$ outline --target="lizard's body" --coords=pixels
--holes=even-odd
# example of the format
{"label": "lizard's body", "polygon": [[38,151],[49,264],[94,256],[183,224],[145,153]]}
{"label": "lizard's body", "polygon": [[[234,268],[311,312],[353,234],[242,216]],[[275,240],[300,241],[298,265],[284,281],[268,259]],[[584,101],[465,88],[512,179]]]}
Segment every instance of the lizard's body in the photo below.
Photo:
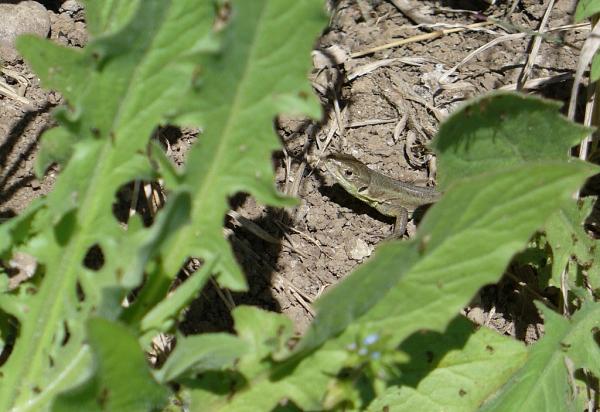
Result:
{"label": "lizard's body", "polygon": [[382,214],[396,218],[395,233],[396,238],[402,236],[405,232],[408,219],[408,213],[423,205],[434,203],[440,198],[441,193],[430,187],[422,187],[396,180],[371,169],[352,156],[345,154],[332,154],[325,159],[325,166],[335,179],[348,193],[370,205]]}

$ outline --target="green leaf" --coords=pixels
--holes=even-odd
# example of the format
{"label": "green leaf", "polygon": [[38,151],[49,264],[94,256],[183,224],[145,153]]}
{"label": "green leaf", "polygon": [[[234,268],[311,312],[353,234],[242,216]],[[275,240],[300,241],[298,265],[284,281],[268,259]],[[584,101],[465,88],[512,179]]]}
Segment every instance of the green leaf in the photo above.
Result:
{"label": "green leaf", "polygon": [[496,411],[524,410],[563,411],[574,410],[574,397],[566,365],[565,357],[572,357],[578,367],[588,367],[598,375],[599,369],[600,352],[598,345],[593,336],[599,325],[600,305],[595,303],[585,305],[570,321],[556,314],[550,310],[540,305],[545,319],[545,336],[530,349],[529,359],[520,370],[515,373],[503,388],[491,399],[480,409],[485,412]]}
{"label": "green leaf", "polygon": [[346,351],[334,350],[321,350],[314,353],[294,366],[272,362],[272,354],[281,350],[281,346],[286,344],[293,331],[291,321],[283,315],[264,311],[256,308],[240,306],[234,310],[233,314],[238,335],[247,348],[245,353],[236,364],[236,370],[242,376],[215,374],[207,374],[194,381],[183,381],[189,389],[190,410],[205,410],[218,409],[224,411],[256,411],[271,410],[284,398],[291,399],[304,410],[320,410],[323,394],[332,375],[347,356]]}
{"label": "green leaf", "polygon": [[[481,286],[497,281],[513,255],[524,247],[531,234],[544,223],[546,219],[562,205],[571,201],[571,195],[587,177],[595,172],[595,168],[581,163],[546,164],[519,167],[511,170],[466,180],[454,186],[436,206],[429,211],[421,225],[420,248],[426,253],[423,257],[398,284],[367,316],[366,321],[374,325],[398,325],[397,334],[407,326],[406,321],[410,316],[413,329],[418,324],[439,328],[470,299]],[[457,259],[457,251],[461,251],[461,259]],[[554,199],[546,203],[545,199]]]}
{"label": "green leaf", "polygon": [[441,334],[433,332],[417,333],[405,341],[399,349],[410,355],[410,362],[399,366],[401,370],[400,378],[381,395],[369,405],[368,411],[372,412],[386,410],[392,412],[413,411],[418,410],[456,412],[476,411],[481,403],[505,383],[508,377],[523,365],[527,357],[527,350],[523,344],[507,337],[501,336],[494,331],[484,328],[474,332],[474,326],[461,317],[450,323],[445,333]]}
{"label": "green leaf", "polygon": [[[131,10],[127,2],[114,0],[93,6],[86,15],[93,26],[94,36],[83,51],[75,51],[38,38],[24,37],[18,41],[19,50],[47,87],[58,89],[68,101],[69,107],[57,113],[60,127],[73,137],[72,153],[61,169],[53,190],[45,200],[43,208],[36,213],[29,241],[24,250],[35,257],[45,272],[40,285],[26,298],[16,298],[28,308],[20,317],[19,332],[12,353],[0,370],[0,410],[46,410],[55,394],[79,384],[89,373],[92,363],[83,343],[85,338],[84,322],[91,314],[100,313],[112,318],[120,312],[120,299],[124,293],[121,276],[129,266],[127,250],[134,251],[133,257],[137,257],[137,244],[150,232],[125,231],[112,214],[116,191],[131,180],[155,177],[145,152],[154,128],[178,113],[173,103],[192,89],[196,67],[193,60],[211,35],[214,12],[211,3],[187,1],[154,1],[139,3],[128,22],[112,14]],[[92,247],[97,247],[104,258],[104,266],[97,271],[85,266],[84,261]],[[146,263],[142,257],[136,261],[136,274]],[[59,229],[61,222],[71,229],[68,236]],[[12,302],[16,296],[9,295],[5,302]],[[109,20],[117,18],[116,25]]]}
{"label": "green leaf", "polygon": [[503,93],[494,93],[473,100],[452,115],[442,126],[432,146],[438,154],[439,168],[438,166],[439,185],[444,188],[450,183],[466,177],[508,168],[513,165],[558,160],[566,160],[569,148],[577,144],[589,133],[590,129],[574,124],[558,113],[561,104],[552,101],[515,94]]}
{"label": "green leaf", "polygon": [[160,382],[167,382],[178,378],[186,374],[196,374],[210,370],[221,370],[233,367],[235,361],[249,351],[249,349],[244,341],[235,336],[223,333],[218,333],[184,337],[180,336],[177,340],[177,345],[161,369],[154,374]]}
{"label": "green leaf", "polygon": [[[600,376],[600,348],[597,339],[597,335],[600,328],[600,303],[597,302],[585,301],[581,309],[574,314],[570,322],[570,331],[566,337],[561,341],[562,350],[566,351],[567,356],[574,362],[576,368],[587,368],[596,378]],[[543,312],[547,315],[548,309]]]}
{"label": "green leaf", "polygon": [[600,0],[580,0],[577,5],[575,13],[575,21],[579,22],[586,18],[594,16],[600,12]]}
{"label": "green leaf", "polygon": [[[553,214],[545,225],[546,238],[548,243],[552,249],[553,258],[552,265],[552,284],[555,286],[560,286],[562,272],[567,268],[567,264],[571,261],[587,269],[590,273],[594,273],[598,268],[599,263],[596,255],[597,241],[591,238],[583,229],[583,223],[585,219],[591,212],[593,205],[593,199],[587,198],[580,203],[570,202],[564,205],[557,213]],[[571,284],[575,284],[575,279],[571,279]]]}
{"label": "green leaf", "polygon": [[272,152],[282,148],[272,126],[274,117],[281,112],[321,116],[320,106],[306,78],[309,68],[309,57],[315,39],[325,24],[322,0],[307,0],[292,2],[285,0],[232,1],[230,28],[222,36],[223,53],[205,57],[203,64],[203,77],[199,93],[182,100],[182,106],[188,107],[189,113],[175,118],[176,122],[203,126],[203,134],[198,144],[190,150],[181,184],[194,192],[192,219],[192,225],[179,233],[178,239],[164,256],[166,272],[173,274],[188,256],[201,256],[206,261],[217,258],[220,285],[236,290],[245,289],[246,282],[222,233],[222,223],[228,207],[226,199],[238,192],[250,193],[263,203],[279,206],[294,204],[276,191],[271,163]]}
{"label": "green leaf", "polygon": [[142,412],[159,410],[167,404],[169,393],[165,387],[160,385],[153,379],[143,353],[137,342],[135,335],[124,326],[120,324],[99,318],[89,319],[87,336],[94,355],[96,365],[93,377],[81,386],[56,398],[53,408],[57,411],[138,411]]}
{"label": "green leaf", "polygon": [[[150,291],[141,302],[153,304],[188,256],[200,256],[222,274],[222,284],[241,289],[246,285],[221,231],[228,197],[240,191],[252,192],[260,201],[281,205],[292,203],[275,191],[270,156],[280,146],[271,125],[279,111],[320,115],[320,107],[306,78],[311,47],[325,20],[320,0],[306,0],[292,4],[282,0],[233,3],[231,15],[218,17],[230,26],[223,33],[224,53],[203,58],[201,53],[214,52],[218,43],[212,31],[215,6],[210,2],[176,1],[127,2],[116,0],[108,2],[88,2],[87,17],[92,39],[83,51],[77,51],[29,36],[19,39],[19,49],[47,87],[60,91],[69,105],[55,113],[59,128],[48,133],[40,168],[58,160],[62,173],[23,238],[25,250],[34,255],[45,272],[38,285],[28,284],[0,298],[0,306],[18,314],[18,333],[14,348],[0,371],[0,410],[47,410],[59,392],[73,390],[59,402],[62,408],[121,409],[128,401],[118,390],[104,389],[120,379],[104,372],[89,378],[94,371],[93,358],[85,339],[84,320],[98,314],[113,319],[121,314],[121,301],[128,288],[138,284],[142,272],[148,269]],[[169,173],[170,193],[192,193],[192,222],[177,232],[184,220],[178,218],[180,196],[171,197],[165,210],[150,229],[142,229],[134,219],[126,231],[112,215],[116,191],[131,180],[155,178],[145,150],[157,124],[186,121],[203,126],[202,142],[190,153],[188,166],[181,178]],[[280,352],[291,332],[290,324],[277,320],[278,329],[264,345]],[[251,357],[240,365],[250,375],[270,369],[270,360]],[[271,405],[282,397],[288,385],[285,381],[268,399]],[[161,319],[180,310],[180,305],[159,308]],[[140,307],[129,323],[133,325],[153,307]],[[93,250],[99,256],[92,266],[87,261]],[[149,262],[167,244],[159,259]],[[192,295],[192,288],[187,288],[186,298]],[[98,359],[106,359],[106,350]]]}

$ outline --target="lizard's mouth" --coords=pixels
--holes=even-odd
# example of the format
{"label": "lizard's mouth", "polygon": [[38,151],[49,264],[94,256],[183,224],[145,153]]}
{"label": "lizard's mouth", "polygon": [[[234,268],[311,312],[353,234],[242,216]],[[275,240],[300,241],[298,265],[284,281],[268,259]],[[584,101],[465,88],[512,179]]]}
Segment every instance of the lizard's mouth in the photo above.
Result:
{"label": "lizard's mouth", "polygon": [[334,178],[336,183],[343,187],[346,191],[359,199],[368,202],[374,201],[368,195],[368,185],[362,184],[358,186],[354,183],[348,180],[347,176],[345,172],[346,168],[344,168],[342,164],[330,158],[325,164],[325,166],[328,171]]}

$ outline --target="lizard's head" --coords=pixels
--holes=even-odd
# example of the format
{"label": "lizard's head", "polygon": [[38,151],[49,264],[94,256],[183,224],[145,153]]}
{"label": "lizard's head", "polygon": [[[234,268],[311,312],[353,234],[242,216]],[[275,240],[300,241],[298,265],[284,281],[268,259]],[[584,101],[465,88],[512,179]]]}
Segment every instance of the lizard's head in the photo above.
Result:
{"label": "lizard's head", "polygon": [[335,179],[346,191],[355,196],[361,198],[368,193],[370,181],[370,171],[367,166],[352,156],[346,154],[336,153],[326,157],[325,162],[325,166]]}

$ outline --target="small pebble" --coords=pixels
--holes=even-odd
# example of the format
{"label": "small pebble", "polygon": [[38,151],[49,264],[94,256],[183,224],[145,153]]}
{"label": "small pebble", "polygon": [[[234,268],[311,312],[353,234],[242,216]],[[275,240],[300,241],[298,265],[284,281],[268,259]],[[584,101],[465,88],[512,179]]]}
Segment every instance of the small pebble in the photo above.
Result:
{"label": "small pebble", "polygon": [[75,0],[66,0],[61,4],[60,9],[61,12],[68,12],[71,14],[73,14],[83,9],[83,5],[77,1]]}
{"label": "small pebble", "polygon": [[346,253],[351,259],[359,261],[371,255],[373,248],[368,245],[365,241],[359,238],[352,238],[346,244]]}

